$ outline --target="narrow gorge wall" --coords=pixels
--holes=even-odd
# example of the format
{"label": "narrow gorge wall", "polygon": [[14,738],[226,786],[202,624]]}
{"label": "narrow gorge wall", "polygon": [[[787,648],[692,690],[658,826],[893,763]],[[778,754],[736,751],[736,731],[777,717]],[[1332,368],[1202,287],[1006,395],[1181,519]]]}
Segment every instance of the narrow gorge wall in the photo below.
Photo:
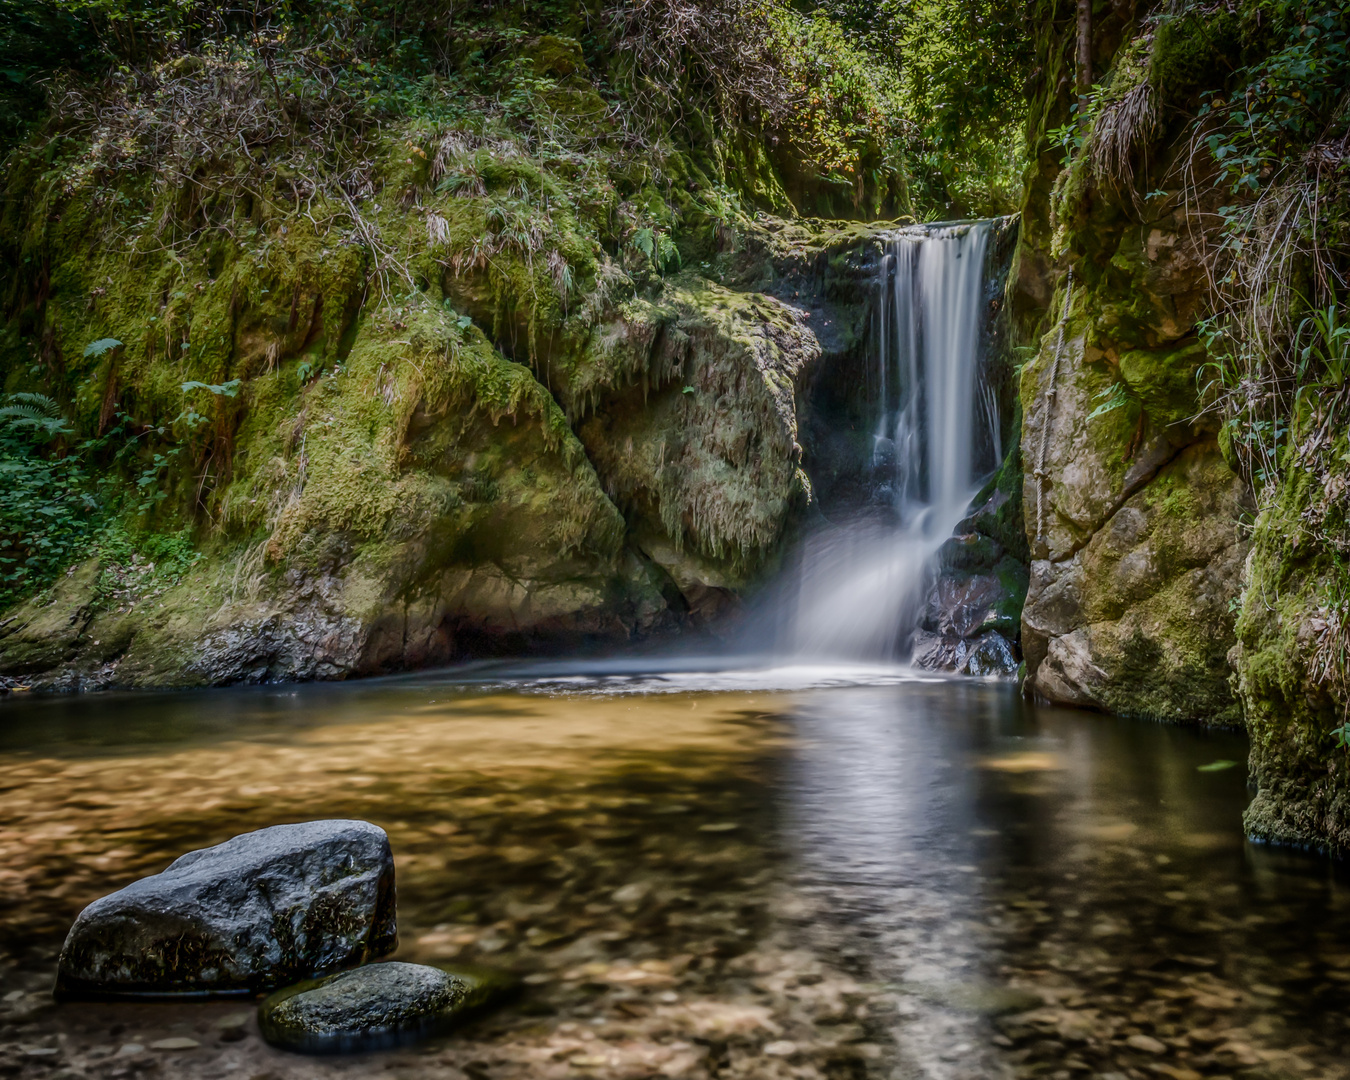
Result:
{"label": "narrow gorge wall", "polygon": [[[1038,9],[1040,67],[1034,72],[1031,135],[1036,158],[1029,172],[1014,296],[1016,318],[1031,355],[1022,373],[1024,508],[1033,561],[1022,625],[1028,692],[1044,700],[1181,722],[1248,726],[1255,793],[1245,824],[1254,839],[1350,851],[1350,765],[1346,748],[1347,688],[1347,445],[1340,405],[1344,360],[1331,340],[1350,258],[1341,179],[1348,141],[1344,100],[1345,17],[1313,7],[1294,7],[1272,20],[1253,7],[1094,5],[1092,14],[1093,89],[1081,120],[1074,115],[1073,23],[1046,6]],[[1263,124],[1279,124],[1279,141],[1251,134]]]}
{"label": "narrow gorge wall", "polygon": [[1121,32],[1140,32],[1107,14],[1097,28],[1097,52],[1109,88],[1094,125],[1085,129],[1079,153],[1062,167],[1063,149],[1049,146],[1049,129],[1067,121],[1071,78],[1061,39],[1047,38],[1033,136],[1040,151],[1028,189],[1015,295],[1019,316],[1036,341],[1034,358],[1023,368],[1023,508],[1034,562],[1022,623],[1029,690],[1045,700],[1178,721],[1228,725],[1242,721],[1226,655],[1235,642],[1234,610],[1248,544],[1241,519],[1251,511],[1244,484],[1219,451],[1219,418],[1203,413],[1198,377],[1207,358],[1196,325],[1206,314],[1207,281],[1200,250],[1213,221],[1182,198],[1185,116],[1126,135],[1125,161],[1108,170],[1092,148],[1108,137],[1108,120],[1132,92],[1151,96],[1158,115],[1175,117],[1197,87],[1169,83],[1149,37],[1120,39]]}

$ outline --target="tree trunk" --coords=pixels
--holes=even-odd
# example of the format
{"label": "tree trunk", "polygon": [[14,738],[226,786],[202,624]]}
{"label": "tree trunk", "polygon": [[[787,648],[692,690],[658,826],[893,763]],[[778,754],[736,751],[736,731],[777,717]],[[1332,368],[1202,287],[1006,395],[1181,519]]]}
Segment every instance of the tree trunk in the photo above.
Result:
{"label": "tree trunk", "polygon": [[1079,113],[1080,122],[1085,115],[1092,86],[1092,0],[1077,0],[1077,39],[1076,60]]}

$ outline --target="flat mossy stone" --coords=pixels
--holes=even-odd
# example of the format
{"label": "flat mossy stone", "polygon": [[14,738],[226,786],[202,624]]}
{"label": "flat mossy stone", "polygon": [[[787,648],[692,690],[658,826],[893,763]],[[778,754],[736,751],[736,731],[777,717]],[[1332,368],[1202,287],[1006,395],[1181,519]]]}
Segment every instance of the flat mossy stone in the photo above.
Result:
{"label": "flat mossy stone", "polygon": [[259,1005],[259,1025],[266,1042],[283,1049],[310,1054],[357,1052],[405,1045],[441,1034],[504,998],[515,986],[515,980],[506,974],[472,969],[451,969],[401,962],[385,962],[305,982],[273,993]]}

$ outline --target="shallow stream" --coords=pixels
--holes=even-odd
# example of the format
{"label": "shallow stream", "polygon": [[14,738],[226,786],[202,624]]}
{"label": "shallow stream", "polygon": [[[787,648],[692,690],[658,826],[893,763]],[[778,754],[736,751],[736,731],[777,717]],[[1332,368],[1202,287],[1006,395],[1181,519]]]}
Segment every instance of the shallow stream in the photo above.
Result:
{"label": "shallow stream", "polygon": [[[1243,841],[1246,739],[1024,704],[1009,685],[915,678],[896,671],[801,670],[606,676],[518,669],[469,681],[439,675],[338,685],[0,700],[0,1074],[28,1077],[218,1077],[671,1078],[1260,1077],[1350,1077],[1350,878],[1318,856],[1259,848]],[[302,1058],[264,1046],[245,1002],[53,1005],[48,993],[64,932],[84,904],[195,849],[268,824],[324,817],[362,817],[388,829],[397,859],[401,959],[501,966],[525,979],[517,1001],[448,1038],[406,1050],[341,1058]]]}

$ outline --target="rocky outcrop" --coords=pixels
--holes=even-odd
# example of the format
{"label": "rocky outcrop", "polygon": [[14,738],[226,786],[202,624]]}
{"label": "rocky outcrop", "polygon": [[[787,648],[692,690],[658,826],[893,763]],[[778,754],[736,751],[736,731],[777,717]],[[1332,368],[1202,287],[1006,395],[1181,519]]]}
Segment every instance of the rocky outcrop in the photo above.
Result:
{"label": "rocky outcrop", "polygon": [[[536,360],[552,394],[529,367],[507,360],[476,327],[465,327],[428,302],[404,315],[401,329],[375,320],[361,329],[337,372],[308,386],[283,369],[253,377],[234,406],[233,467],[220,529],[200,560],[172,586],[152,594],[108,597],[109,560],[91,559],[0,621],[0,675],[43,689],[250,682],[343,677],[447,662],[468,655],[527,652],[633,640],[685,624],[707,625],[736,607],[738,592],[767,568],[795,507],[807,500],[798,430],[799,398],[822,352],[808,309],[764,293],[737,291],[702,277],[684,276],[661,285],[655,300],[634,298],[597,326],[568,370]],[[764,252],[742,260],[768,282],[775,280],[773,256]]]}
{"label": "rocky outcrop", "polygon": [[1104,520],[1086,544],[1060,557],[1033,560],[1027,602],[1023,612],[1023,644],[1032,688],[1047,700],[1132,715],[1214,724],[1239,723],[1242,715],[1230,687],[1227,653],[1234,640],[1232,602],[1239,593],[1247,543],[1238,524],[1247,504],[1244,486],[1223,461],[1212,441],[1203,441],[1186,448]]}
{"label": "rocky outcrop", "polygon": [[665,378],[656,385],[622,387],[580,426],[578,433],[606,490],[624,510],[635,543],[643,555],[669,575],[692,612],[702,620],[713,619],[735,605],[737,593],[776,550],[794,502],[804,503],[807,490],[798,435],[799,398],[822,353],[805,313],[765,293],[741,293],[690,275],[676,280],[663,293],[663,308],[644,314],[661,320],[658,328],[635,331],[655,340]]}
{"label": "rocky outcrop", "polygon": [[[1203,255],[1215,217],[1179,196],[1180,142],[1169,144],[1163,127],[1152,122],[1126,135],[1106,130],[1122,116],[1113,109],[1132,91],[1161,107],[1163,93],[1191,93],[1159,80],[1140,41],[1121,44],[1122,27],[1111,14],[1098,31],[1102,70],[1115,67],[1092,127],[1081,132],[1081,147],[1062,165],[1044,135],[1069,108],[1060,55],[1054,52],[1041,81],[1039,167],[1029,183],[1013,298],[1023,333],[1039,317],[1036,356],[1021,373],[1023,508],[1033,561],[1022,624],[1027,690],[1043,700],[1182,722],[1233,724],[1242,721],[1225,656],[1236,640],[1234,611],[1248,541],[1240,520],[1252,509],[1247,488],[1219,447],[1220,423],[1201,394],[1208,355],[1198,333],[1209,293]],[[1125,138],[1125,164],[1107,170],[1093,140]]]}
{"label": "rocky outcrop", "polygon": [[269,997],[258,1006],[259,1026],[266,1041],[283,1049],[314,1054],[360,1052],[407,1044],[448,1030],[501,995],[509,985],[504,978],[400,962],[387,962],[368,966],[288,988]]}
{"label": "rocky outcrop", "polygon": [[[1024,372],[1022,389],[1026,412],[1022,449],[1024,460],[1035,463],[1026,476],[1022,501],[1034,558],[1021,626],[1029,689],[1045,700],[1171,720],[1221,724],[1241,721],[1225,657],[1235,640],[1232,602],[1238,596],[1247,543],[1239,521],[1250,505],[1244,484],[1221,455],[1212,423],[1191,421],[1200,408],[1194,378],[1204,351],[1176,340],[1191,332],[1195,316],[1135,325],[1130,333],[1158,343],[1154,348],[1126,348],[1146,343],[1123,333],[1111,309],[1112,290],[1100,282],[1075,294],[1057,366],[1058,327],[1044,337],[1037,358]],[[1114,396],[1125,403],[1104,413],[1097,407]]]}
{"label": "rocky outcrop", "polygon": [[1283,481],[1257,517],[1238,623],[1238,642],[1230,654],[1251,740],[1250,777],[1257,790],[1243,817],[1248,834],[1258,840],[1318,849],[1343,857],[1350,855],[1350,732],[1346,725],[1350,716],[1350,586],[1342,553],[1347,545],[1347,498],[1350,488],[1344,437],[1313,459],[1301,461],[1290,452]]}
{"label": "rocky outcrop", "polygon": [[997,473],[972,502],[973,511],[956,526],[955,534],[938,550],[938,571],[924,603],[912,647],[912,661],[922,668],[982,676],[1010,676],[1018,673],[1023,647],[1021,617],[1028,587],[1028,555],[1020,500],[1021,454],[1016,426],[1012,434],[1013,447]]}
{"label": "rocky outcrop", "polygon": [[58,997],[240,993],[260,991],[358,964],[392,951],[397,942],[393,857],[385,831],[365,822],[335,820],[277,826],[241,835],[222,844],[183,855],[161,873],[136,882],[89,905],[76,920],[61,952],[56,987]]}
{"label": "rocky outcrop", "polygon": [[[884,226],[808,219],[824,189],[789,164],[805,147],[785,141],[769,161],[763,137],[707,129],[709,115],[697,109],[665,132],[659,164],[632,131],[606,74],[589,69],[594,30],[584,17],[541,33],[491,30],[492,50],[455,37],[455,62],[493,69],[493,92],[473,99],[474,116],[435,124],[351,97],[326,105],[291,90],[257,96],[265,66],[191,49],[142,78],[73,88],[51,119],[71,154],[53,171],[39,132],[12,155],[0,205],[5,334],[0,335],[0,392],[43,395],[68,434],[30,456],[46,463],[74,447],[87,455],[89,520],[70,525],[83,559],[59,581],[55,557],[1,584],[0,643],[0,678],[39,688],[82,688],[340,678],[494,655],[623,644],[684,627],[705,628],[736,608],[740,594],[771,571],[795,510],[806,503],[801,398],[822,356],[848,347],[862,306],[832,294],[828,271]],[[900,159],[872,143],[860,184],[823,200],[860,217],[901,210]],[[117,533],[145,559],[148,538],[180,537],[188,549],[173,572],[133,586]],[[6,522],[4,543],[27,556],[51,548],[42,532]],[[257,105],[258,131],[236,140],[234,107]],[[528,124],[497,90],[527,85]],[[108,202],[149,208],[120,220]]]}

